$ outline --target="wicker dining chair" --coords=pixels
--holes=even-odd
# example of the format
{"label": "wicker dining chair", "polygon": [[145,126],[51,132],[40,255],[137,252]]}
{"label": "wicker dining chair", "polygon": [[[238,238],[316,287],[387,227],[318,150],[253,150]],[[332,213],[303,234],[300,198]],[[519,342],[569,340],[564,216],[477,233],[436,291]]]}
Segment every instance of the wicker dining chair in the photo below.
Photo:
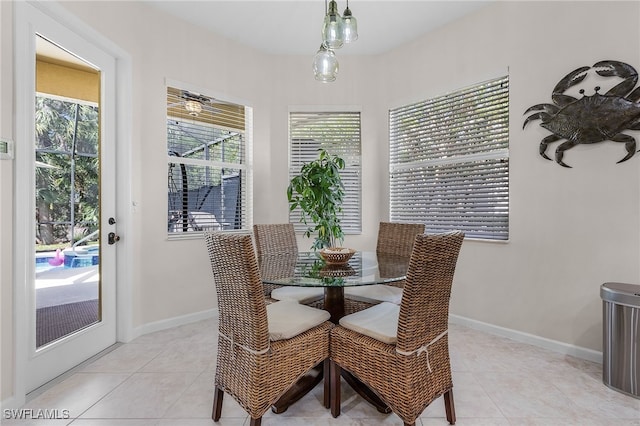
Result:
{"label": "wicker dining chair", "polygon": [[340,415],[340,376],[342,368],[351,373],[372,389],[401,418],[405,425],[414,425],[415,421],[429,404],[443,394],[447,419],[451,425],[455,423],[455,416],[448,342],[448,310],[453,277],[464,233],[457,231],[449,233],[416,236],[400,306],[386,301],[362,311],[343,317],[331,333],[331,410],[334,417]]}
{"label": "wicker dining chair", "polygon": [[[295,264],[291,265],[288,259],[296,257],[298,253],[298,248],[293,224],[289,223],[284,223],[280,224],[253,224],[253,233],[258,261],[262,267],[262,259],[266,256],[282,256],[282,262],[269,262],[268,265],[277,265],[278,270],[274,270],[264,271],[263,275],[265,274],[284,277]],[[281,287],[273,284],[263,284],[265,297],[269,298],[273,289]]]}
{"label": "wicker dining chair", "polygon": [[[411,254],[415,236],[425,233],[425,225],[418,223],[408,223],[380,222],[379,226],[376,249],[378,257],[384,256],[400,258],[409,258]],[[400,303],[403,288],[405,280],[401,280],[387,284],[380,284],[369,286],[352,287],[345,289],[345,313],[353,313],[368,308],[382,302]],[[402,262],[379,262],[379,271],[381,276],[398,276],[398,271],[384,270],[384,266],[402,265]]]}
{"label": "wicker dining chair", "polygon": [[376,252],[390,255],[394,255],[402,257],[410,257],[415,239],[415,236],[425,233],[425,225],[420,223],[408,223],[380,222],[377,240]]}
{"label": "wicker dining chair", "polygon": [[[256,251],[263,276],[267,275],[272,278],[285,278],[292,275],[295,265],[298,249],[294,226],[292,223],[280,223],[278,224],[254,224],[253,229]],[[264,293],[268,303],[277,300],[292,300],[315,307],[322,308],[324,293],[323,288],[299,287],[289,287],[263,283]],[[265,257],[269,257],[269,262],[261,262]]]}
{"label": "wicker dining chair", "polygon": [[218,326],[218,346],[212,418],[216,421],[220,420],[224,393],[229,393],[247,412],[251,418],[251,426],[259,426],[264,413],[291,387],[304,375],[323,361],[328,368],[329,333],[333,325],[327,321],[330,316],[328,312],[293,302],[277,302],[266,306],[261,279],[251,236],[208,231],[205,235],[218,302],[219,315]]}

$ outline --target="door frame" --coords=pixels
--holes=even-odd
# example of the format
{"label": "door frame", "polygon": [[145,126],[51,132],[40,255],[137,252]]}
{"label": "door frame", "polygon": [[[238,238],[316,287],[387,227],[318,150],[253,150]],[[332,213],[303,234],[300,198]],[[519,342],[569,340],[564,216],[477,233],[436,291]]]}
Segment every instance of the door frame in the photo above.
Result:
{"label": "door frame", "polygon": [[[34,158],[33,147],[20,141],[31,140],[34,135],[33,111],[35,88],[35,71],[34,66],[35,50],[34,35],[40,28],[56,27],[89,45],[93,49],[113,59],[115,78],[113,113],[107,118],[114,123],[110,128],[111,138],[115,143],[115,153],[112,157],[113,166],[117,170],[115,186],[115,206],[101,209],[101,224],[106,223],[106,218],[112,216],[116,218],[118,234],[128,235],[132,219],[130,178],[131,174],[131,119],[131,60],[125,52],[55,2],[14,2],[15,104],[15,184],[14,271],[14,397],[17,404],[22,405],[28,392],[27,373],[27,362],[34,352],[30,340],[34,314],[31,292],[33,268],[33,247],[24,236],[34,235],[32,214],[24,214],[25,206],[33,205],[32,197]],[[117,265],[114,272],[115,288],[112,295],[116,310],[111,313],[115,324],[115,341],[129,341],[133,335],[132,318],[131,261],[132,243],[123,237],[119,244],[112,261]],[[29,191],[19,191],[18,186],[29,187]],[[100,225],[103,233],[113,230]]]}

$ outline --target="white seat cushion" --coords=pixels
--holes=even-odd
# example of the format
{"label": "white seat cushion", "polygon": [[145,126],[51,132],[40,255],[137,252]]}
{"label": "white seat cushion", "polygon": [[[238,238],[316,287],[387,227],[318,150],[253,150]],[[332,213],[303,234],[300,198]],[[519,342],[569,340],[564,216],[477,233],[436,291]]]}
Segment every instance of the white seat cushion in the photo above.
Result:
{"label": "white seat cushion", "polygon": [[402,298],[402,288],[381,284],[372,285],[351,287],[346,287],[344,292],[345,296],[351,299],[369,303],[388,302],[400,305]]}
{"label": "white seat cushion", "polygon": [[312,328],[330,319],[329,312],[300,304],[294,301],[279,301],[266,306],[269,335],[271,341],[283,340],[291,338]]}
{"label": "white seat cushion", "polygon": [[324,289],[319,287],[304,287],[285,286],[272,290],[271,298],[281,301],[295,301],[303,304],[315,301],[324,297]]}
{"label": "white seat cushion", "polygon": [[397,344],[397,331],[400,306],[396,304],[388,302],[383,302],[370,308],[345,316],[339,320],[339,324],[344,327],[359,333],[373,338],[387,344]]}

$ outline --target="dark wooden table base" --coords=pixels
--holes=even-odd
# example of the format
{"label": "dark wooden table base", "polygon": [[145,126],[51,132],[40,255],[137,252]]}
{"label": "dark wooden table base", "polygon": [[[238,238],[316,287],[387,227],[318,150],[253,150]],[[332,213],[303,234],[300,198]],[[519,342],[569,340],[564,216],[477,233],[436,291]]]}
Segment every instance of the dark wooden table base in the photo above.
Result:
{"label": "dark wooden table base", "polygon": [[[328,392],[330,380],[335,380],[335,378],[329,377],[328,361],[324,361],[324,368],[326,371],[323,372],[323,362],[318,365],[306,375],[304,376],[291,388],[272,406],[272,412],[280,414],[286,411],[288,407],[300,399],[315,387],[321,381],[325,373],[328,380],[325,380],[325,397],[324,404],[326,408],[329,408],[329,392]],[[381,413],[387,414],[391,413],[391,409],[368,387],[353,375],[347,371],[342,369],[341,374],[345,380],[354,391],[371,404]],[[345,311],[344,304],[344,287],[339,287],[325,287],[324,304],[324,309],[328,311],[331,315],[330,321],[337,324],[344,315]]]}

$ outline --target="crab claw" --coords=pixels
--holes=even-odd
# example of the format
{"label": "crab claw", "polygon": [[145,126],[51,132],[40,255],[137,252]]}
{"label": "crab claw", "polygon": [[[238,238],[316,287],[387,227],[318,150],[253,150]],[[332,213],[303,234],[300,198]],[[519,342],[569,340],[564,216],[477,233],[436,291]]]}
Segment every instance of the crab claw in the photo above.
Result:
{"label": "crab claw", "polygon": [[523,113],[526,114],[533,111],[541,111],[541,110],[549,114],[553,114],[557,113],[560,109],[557,105],[549,104],[538,104],[530,107]]}
{"label": "crab claw", "polygon": [[624,97],[630,91],[634,88],[638,80],[638,72],[631,66],[623,62],[608,60],[596,62],[593,67],[598,75],[607,77],[614,76],[623,78],[625,80],[615,86],[605,94],[608,95]]}
{"label": "crab claw", "polygon": [[557,105],[562,106],[566,105],[576,100],[577,99],[569,95],[565,95],[562,93],[584,80],[590,67],[583,66],[573,71],[566,75],[553,89],[552,98]]}
{"label": "crab claw", "polygon": [[550,119],[551,117],[550,115],[544,112],[540,112],[533,114],[526,118],[524,123],[523,124],[523,130],[529,122],[538,119],[540,119],[544,121]]}

